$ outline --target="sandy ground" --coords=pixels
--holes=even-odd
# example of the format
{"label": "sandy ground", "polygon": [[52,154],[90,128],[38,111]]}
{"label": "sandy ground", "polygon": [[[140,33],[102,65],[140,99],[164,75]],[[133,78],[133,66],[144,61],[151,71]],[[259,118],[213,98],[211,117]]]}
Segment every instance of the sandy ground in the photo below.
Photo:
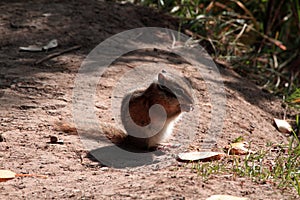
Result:
{"label": "sandy ground", "polygon": [[[48,179],[34,178],[17,178],[0,184],[0,199],[204,199],[215,194],[227,194],[254,199],[294,199],[298,197],[293,189],[279,189],[271,183],[256,183],[245,177],[234,177],[229,174],[213,175],[206,181],[192,169],[192,165],[179,162],[174,159],[174,155],[178,152],[203,149],[210,136],[210,125],[216,123],[214,119],[213,103],[222,101],[223,95],[215,96],[212,102],[206,79],[181,57],[160,50],[152,49],[142,50],[127,54],[117,60],[105,71],[96,87],[96,98],[94,108],[100,126],[109,126],[112,130],[122,128],[118,122],[118,116],[114,116],[110,110],[118,106],[118,97],[114,96],[120,78],[128,72],[141,66],[160,66],[178,71],[190,80],[196,100],[197,112],[188,115],[200,123],[191,125],[186,117],[176,124],[172,140],[180,143],[182,135],[188,134],[195,136],[173,152],[165,152],[172,157],[160,164],[149,163],[145,166],[114,168],[103,164],[92,158],[76,132],[64,133],[55,129],[55,122],[59,121],[74,122],[72,110],[74,82],[80,66],[90,51],[107,38],[113,35],[129,29],[150,26],[164,27],[176,30],[178,24],[175,19],[152,10],[127,4],[123,5],[104,1],[41,1],[1,1],[0,6],[1,13],[0,20],[0,104],[0,133],[5,139],[0,145],[0,168],[22,173],[47,175]],[[217,135],[214,148],[219,149],[241,135],[247,141],[251,141],[253,151],[261,149],[269,142],[278,143],[287,142],[287,138],[273,127],[273,117],[282,118],[283,109],[279,100],[272,96],[263,92],[253,84],[228,69],[220,67],[222,89],[226,96],[225,115],[222,122],[223,128],[221,134]],[[57,39],[59,46],[47,52],[19,52],[19,46],[46,44],[52,39]],[[35,63],[50,54],[62,51],[80,44],[80,48],[39,63]],[[49,136],[55,136],[64,141],[64,144],[49,144]]]}

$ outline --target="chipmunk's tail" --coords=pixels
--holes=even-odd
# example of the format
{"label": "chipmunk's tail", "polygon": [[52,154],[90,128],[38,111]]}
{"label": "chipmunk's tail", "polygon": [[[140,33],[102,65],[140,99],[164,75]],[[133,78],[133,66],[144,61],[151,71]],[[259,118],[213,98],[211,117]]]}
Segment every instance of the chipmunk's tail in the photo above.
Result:
{"label": "chipmunk's tail", "polygon": [[70,134],[75,134],[73,135],[77,134],[77,130],[75,126],[76,125],[70,122],[59,121],[55,121],[54,124],[54,128],[52,128],[56,131],[58,131]]}
{"label": "chipmunk's tail", "polygon": [[113,143],[117,145],[122,144],[125,140],[127,138],[127,134],[126,134],[120,129],[116,128],[116,126],[112,124],[110,124],[104,123],[106,124],[101,124],[101,132]]}
{"label": "chipmunk's tail", "polygon": [[[98,125],[100,126],[99,127],[101,135],[95,135],[95,133],[91,133],[91,131],[90,130],[85,132],[85,137],[90,138],[92,138],[96,140],[102,140],[105,136],[108,140],[117,145],[122,144],[125,140],[127,136],[121,129],[115,128],[117,127],[113,124],[103,123]],[[71,122],[67,122],[60,120],[62,121],[58,121],[54,122],[54,130],[57,131],[69,134],[78,134],[75,124]],[[87,129],[89,128],[88,126]],[[99,132],[98,130],[97,133]]]}

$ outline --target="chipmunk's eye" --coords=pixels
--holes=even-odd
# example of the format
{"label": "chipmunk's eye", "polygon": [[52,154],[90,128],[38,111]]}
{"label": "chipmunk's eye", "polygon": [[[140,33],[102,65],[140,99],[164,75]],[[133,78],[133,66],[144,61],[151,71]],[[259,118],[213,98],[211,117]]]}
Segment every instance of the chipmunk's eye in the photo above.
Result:
{"label": "chipmunk's eye", "polygon": [[163,85],[159,85],[159,89],[161,90],[166,94],[170,96],[176,97],[175,92],[177,91],[174,91],[174,92],[167,87]]}
{"label": "chipmunk's eye", "polygon": [[175,91],[177,95],[182,96],[184,95],[184,91],[181,89],[176,89]]}
{"label": "chipmunk's eye", "polygon": [[162,90],[169,90],[169,88],[163,85],[159,85],[159,88]]}

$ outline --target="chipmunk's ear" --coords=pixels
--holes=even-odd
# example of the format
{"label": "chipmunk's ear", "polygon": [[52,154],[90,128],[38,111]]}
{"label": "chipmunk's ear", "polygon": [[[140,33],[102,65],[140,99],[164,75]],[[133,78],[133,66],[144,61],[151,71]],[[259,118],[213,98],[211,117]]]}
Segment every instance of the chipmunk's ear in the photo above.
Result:
{"label": "chipmunk's ear", "polygon": [[158,82],[163,85],[165,84],[166,80],[166,79],[165,75],[166,71],[162,70],[163,71],[159,73],[158,76]]}

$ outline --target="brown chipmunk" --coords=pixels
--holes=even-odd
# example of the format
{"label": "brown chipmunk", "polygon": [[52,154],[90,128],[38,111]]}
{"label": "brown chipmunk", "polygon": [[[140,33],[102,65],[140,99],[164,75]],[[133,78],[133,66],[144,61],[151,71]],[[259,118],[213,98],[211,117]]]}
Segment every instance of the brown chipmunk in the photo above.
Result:
{"label": "brown chipmunk", "polygon": [[189,85],[182,77],[169,73],[163,70],[158,75],[158,79],[153,82],[147,89],[134,91],[125,96],[122,102],[121,111],[121,115],[122,123],[128,135],[125,142],[133,145],[138,148],[147,149],[154,148],[158,146],[171,135],[174,124],[182,112],[188,112],[192,110],[194,102]]}
{"label": "brown chipmunk", "polygon": [[[121,108],[121,117],[122,123],[126,131],[126,133],[114,127],[103,124],[101,126],[103,134],[113,143],[125,148],[129,147],[131,148],[148,150],[158,146],[171,135],[174,124],[183,112],[188,112],[192,110],[194,102],[190,85],[180,76],[162,70],[158,75],[157,79],[147,88],[143,90],[137,90],[128,94],[123,98]],[[68,123],[58,122],[55,129],[68,133],[76,132],[76,129],[74,125],[69,125]]]}

